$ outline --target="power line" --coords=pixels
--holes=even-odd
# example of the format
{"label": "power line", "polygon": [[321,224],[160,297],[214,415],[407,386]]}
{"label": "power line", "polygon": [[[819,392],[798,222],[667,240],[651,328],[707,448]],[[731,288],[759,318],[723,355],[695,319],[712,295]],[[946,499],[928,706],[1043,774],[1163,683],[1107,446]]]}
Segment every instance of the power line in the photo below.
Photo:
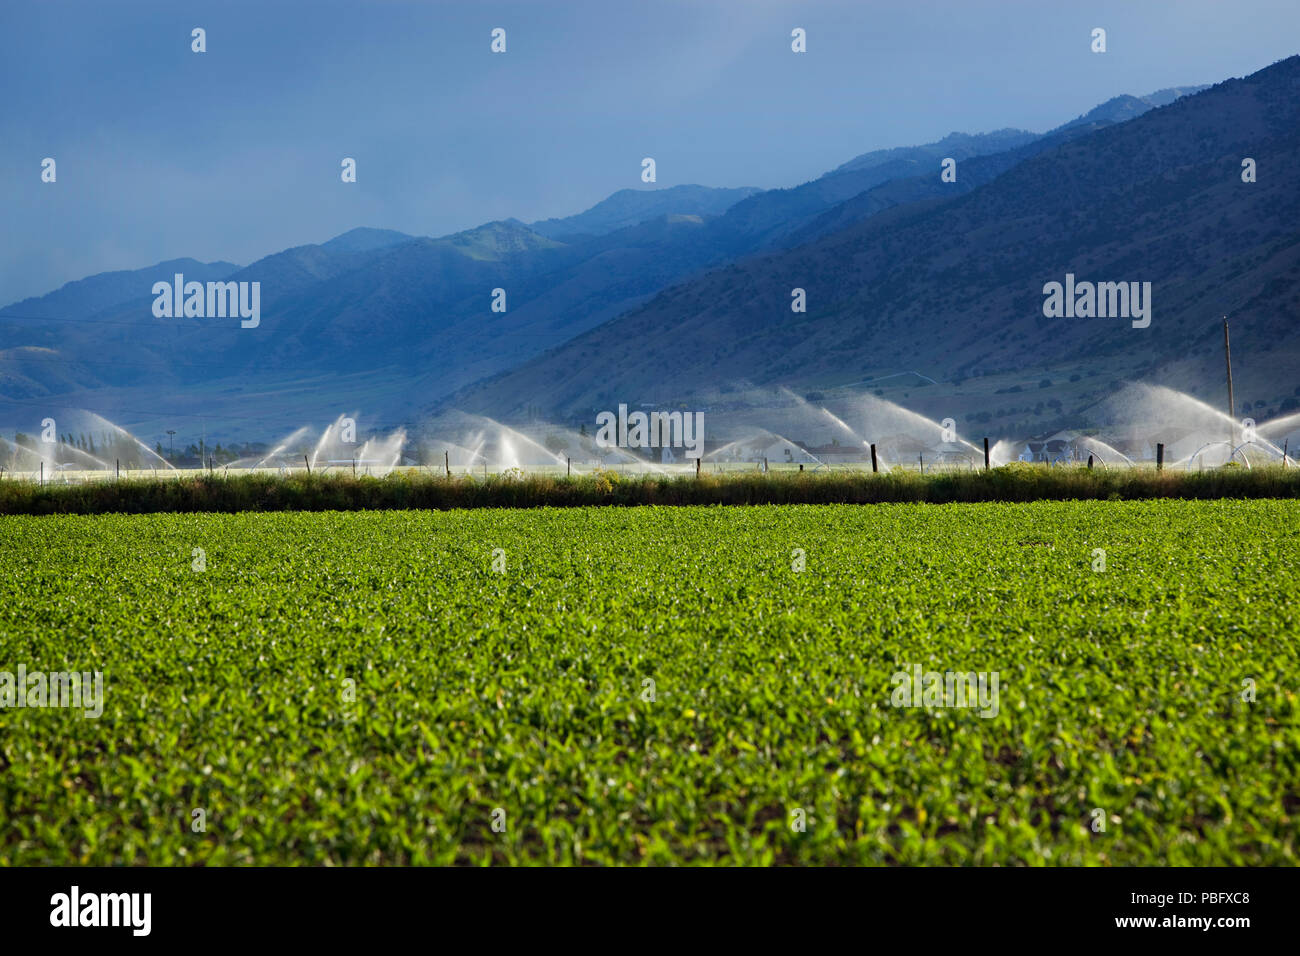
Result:
{"label": "power line", "polygon": [[[92,326],[116,326],[137,329],[141,326],[141,322],[122,322],[110,320],[102,320],[94,318],[80,318],[61,316],[33,315],[18,315],[4,312],[0,312],[0,321],[11,320],[42,322],[55,322],[77,324]],[[208,327],[195,325],[194,330]],[[174,328],[184,328],[180,326],[170,326]],[[228,318],[237,318],[240,316],[232,316]]]}
{"label": "power line", "polygon": [[[220,363],[173,363],[161,358],[154,363],[85,360],[73,358],[58,358],[15,356],[0,356],[0,361],[20,363],[60,364],[70,366],[104,366],[118,368],[135,368],[152,370],[165,369],[229,369],[237,371],[245,371],[254,360],[244,364]],[[369,374],[386,370],[390,366],[381,366],[377,368],[358,371],[340,371],[326,368],[292,365],[276,365],[272,371],[279,370],[309,372],[336,377]],[[45,348],[45,346],[19,346],[30,348]]]}
{"label": "power line", "polygon": [[[0,356],[0,361],[19,363],[35,363],[70,366],[97,366],[121,368],[135,368],[152,370],[163,369],[227,369],[244,372],[255,360],[250,358],[246,364],[204,362],[200,364],[176,363],[161,359],[151,363],[123,361],[99,361],[68,357]],[[352,372],[334,370],[318,366],[278,364],[275,370],[314,372],[324,375],[352,375],[367,374],[383,370],[389,366]],[[517,340],[542,339],[546,333],[515,332],[510,335]],[[14,345],[2,347],[5,351],[24,348],[39,349],[50,349],[45,345]],[[552,348],[568,340],[551,340],[543,348]],[[533,356],[525,355],[519,361],[524,361]]]}
{"label": "power line", "polygon": [[[286,420],[286,416],[248,416],[207,413],[202,414],[125,408],[114,409],[113,414],[125,414],[164,419],[176,418],[233,420],[255,422],[282,422]],[[61,409],[82,412],[104,418],[105,416],[79,405],[60,404],[55,402],[23,401],[0,398],[0,404],[37,409]],[[378,421],[369,424],[372,428],[392,428],[401,427],[414,429],[420,427],[422,423],[403,421]]]}

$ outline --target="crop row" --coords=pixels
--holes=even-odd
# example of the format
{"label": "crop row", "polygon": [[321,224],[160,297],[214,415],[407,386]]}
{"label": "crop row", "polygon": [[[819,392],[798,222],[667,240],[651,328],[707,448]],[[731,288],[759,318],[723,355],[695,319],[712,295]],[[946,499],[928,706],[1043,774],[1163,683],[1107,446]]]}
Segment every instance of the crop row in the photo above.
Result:
{"label": "crop row", "polygon": [[[1268,500],[561,510],[0,518],[0,670],[103,672],[103,716],[57,707],[0,708],[0,861],[8,863],[180,864],[613,863],[1295,864],[1300,741],[1296,695],[1300,503]],[[900,699],[898,675],[997,675],[995,708]]]}

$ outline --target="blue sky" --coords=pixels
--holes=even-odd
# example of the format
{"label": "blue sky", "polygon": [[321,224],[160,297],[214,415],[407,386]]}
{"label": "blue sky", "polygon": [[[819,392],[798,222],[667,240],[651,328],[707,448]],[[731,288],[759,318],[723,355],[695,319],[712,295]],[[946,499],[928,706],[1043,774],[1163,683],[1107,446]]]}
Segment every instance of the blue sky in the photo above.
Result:
{"label": "blue sky", "polygon": [[[362,224],[436,236],[512,215],[526,221],[578,212],[620,188],[640,188],[640,160],[655,157],[660,187],[680,184],[786,186],[808,180],[867,150],[1010,126],[1044,131],[1113,96],[1242,76],[1299,51],[1300,4],[1293,0],[1156,0],[1078,3],[1067,0],[913,0],[888,4],[867,0],[673,0],[515,3],[385,0],[86,2],[6,0],[0,7],[0,206],[0,304],[46,292],[74,278],[184,256],[246,263],[286,247],[323,240]],[[358,159],[358,183],[341,184],[339,162],[345,155]],[[1108,53],[1091,54],[1088,35],[1097,25],[1108,30]],[[40,161],[50,155],[58,161],[58,183],[40,183]],[[808,53],[790,53],[790,30],[807,29]],[[493,27],[507,29],[507,53],[488,51]],[[208,53],[191,53],[190,30],[207,30]]]}

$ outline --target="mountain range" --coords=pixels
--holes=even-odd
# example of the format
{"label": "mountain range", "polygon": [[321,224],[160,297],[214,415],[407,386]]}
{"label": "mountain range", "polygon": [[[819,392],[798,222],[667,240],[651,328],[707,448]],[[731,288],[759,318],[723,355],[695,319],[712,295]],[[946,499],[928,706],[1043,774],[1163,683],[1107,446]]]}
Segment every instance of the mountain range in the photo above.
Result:
{"label": "mountain range", "polygon": [[[1223,389],[1222,316],[1232,316],[1238,395],[1266,414],[1293,407],[1300,389],[1300,195],[1290,160],[1300,143],[1300,57],[1292,57],[1258,73],[1185,96],[1165,94],[1165,107],[1115,100],[1099,109],[1133,112],[1121,122],[1079,120],[1025,146],[958,164],[957,183],[941,183],[936,164],[920,178],[892,180],[838,205],[796,236],[807,241],[784,250],[748,257],[661,292],[652,301],[518,367],[450,397],[447,404],[472,412],[519,415],[522,396],[560,421],[583,419],[618,402],[716,404],[738,391],[789,386],[831,400],[839,389],[868,388],[934,415],[958,414],[1023,434],[1066,424],[1088,425],[1102,400],[1130,378],[1173,384],[1217,401]],[[1052,319],[1044,316],[1044,286],[1069,274],[1088,281],[1151,282],[1154,314],[1148,329],[1117,319]],[[791,312],[792,289],[805,290],[807,312]],[[1254,160],[1256,182],[1242,180],[1246,159]],[[598,362],[604,375],[582,373]]]}
{"label": "mountain range", "polygon": [[[778,385],[823,392],[864,386],[911,397],[912,383],[934,380],[916,400],[953,403],[1009,427],[1086,414],[1114,382],[1131,376],[1217,381],[1214,331],[1220,312],[1238,316],[1254,382],[1242,394],[1280,403],[1296,384],[1297,189],[1286,159],[1297,146],[1300,56],[1239,81],[1114,99],[1044,135],[1011,129],[862,154],[811,182],[783,190],[690,186],[621,190],[582,214],[532,223],[503,220],[437,239],[367,228],[265,257],[248,266],[180,259],[136,271],[105,273],[0,310],[0,424],[9,427],[60,406],[92,409],[147,435],[202,420],[209,435],[258,439],[360,407],[371,426],[417,422],[450,407],[516,420],[537,416],[577,423],[618,402],[691,403]],[[1084,279],[1153,282],[1153,322],[1142,331],[1111,320],[1053,320],[1043,317],[1041,286],[1070,272]],[[150,289],[178,272],[188,280],[260,282],[262,322],[255,330],[227,320],[154,318]],[[1002,396],[1052,379],[1051,402],[1037,413]],[[1258,182],[1241,182],[1244,157],[1257,160]],[[805,289],[807,312],[790,311],[794,288]],[[940,161],[956,160],[956,182],[942,181]],[[504,289],[506,312],[492,311],[495,289]]]}

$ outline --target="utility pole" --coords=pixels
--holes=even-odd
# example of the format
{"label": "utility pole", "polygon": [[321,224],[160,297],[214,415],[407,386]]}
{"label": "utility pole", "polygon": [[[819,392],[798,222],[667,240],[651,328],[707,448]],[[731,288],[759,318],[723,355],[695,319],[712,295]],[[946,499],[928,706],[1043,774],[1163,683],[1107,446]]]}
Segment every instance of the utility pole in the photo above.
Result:
{"label": "utility pole", "polygon": [[1235,429],[1236,413],[1234,399],[1228,322],[1225,315],[1223,319],[1223,325],[1226,369],[1228,396],[1230,428],[1229,443],[1230,449],[1229,453],[1230,457],[1235,437]]}

